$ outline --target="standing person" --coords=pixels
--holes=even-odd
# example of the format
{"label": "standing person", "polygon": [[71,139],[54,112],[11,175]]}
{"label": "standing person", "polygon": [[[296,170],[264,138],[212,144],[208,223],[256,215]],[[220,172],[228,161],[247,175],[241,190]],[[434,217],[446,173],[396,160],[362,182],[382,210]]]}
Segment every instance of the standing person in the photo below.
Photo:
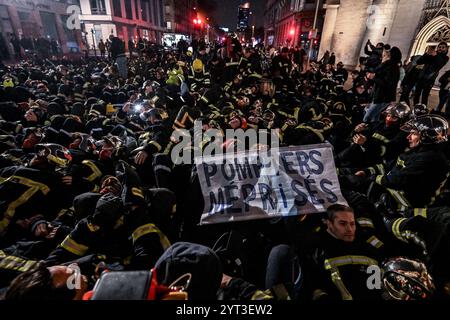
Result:
{"label": "standing person", "polygon": [[372,103],[367,110],[364,118],[364,122],[368,123],[377,121],[381,112],[386,108],[388,103],[396,101],[397,86],[400,76],[400,65],[402,60],[402,56],[400,51],[397,47],[393,47],[390,51],[384,51],[381,65],[375,69],[374,83],[375,82],[373,99]]}
{"label": "standing person", "polygon": [[101,56],[101,58],[104,58],[105,56],[106,46],[102,39],[101,38],[98,44],[98,46]]}
{"label": "standing person", "polygon": [[414,104],[418,104],[421,98],[421,103],[427,105],[430,92],[441,69],[446,65],[449,60],[448,53],[448,46],[446,42],[441,42],[438,46],[436,51],[435,48],[429,47],[427,51],[423,56],[418,59],[417,64],[423,64],[424,66],[418,77],[416,85],[416,89],[414,97]]}
{"label": "standing person", "polygon": [[130,54],[130,58],[135,50],[135,45],[133,40],[131,39],[129,39],[128,42],[128,50]]}
{"label": "standing person", "polygon": [[381,42],[374,46],[369,39],[366,44],[364,51],[365,53],[368,57],[366,63],[366,67],[371,68],[375,68],[381,63],[384,44]]}
{"label": "standing person", "polygon": [[334,66],[336,62],[336,57],[334,52],[332,52],[329,60],[328,63],[329,64]]}
{"label": "standing person", "polygon": [[[448,105],[448,97],[450,90],[449,83],[450,85],[450,70],[447,70],[439,79],[440,86],[439,97],[439,103],[436,108],[435,111],[440,112],[442,109],[444,105]],[[448,107],[446,107],[446,113],[450,113],[450,111]]]}
{"label": "standing person", "polygon": [[319,60],[319,64],[320,63],[325,65],[329,63],[330,57],[330,52],[327,50],[324,54],[322,58]]}
{"label": "standing person", "polygon": [[111,46],[110,48],[111,54],[111,58],[117,65],[120,76],[124,79],[128,78],[127,77],[127,69],[125,51],[125,45],[123,41],[117,37],[113,36],[115,35],[110,35]]}
{"label": "standing person", "polygon": [[52,37],[50,44],[52,55],[57,56],[58,54],[58,45],[57,41],[53,38]]}
{"label": "standing person", "polygon": [[21,53],[21,49],[20,40],[13,34],[11,34],[11,38],[10,41],[13,47],[15,55],[15,59],[18,60],[19,60],[22,58]]}

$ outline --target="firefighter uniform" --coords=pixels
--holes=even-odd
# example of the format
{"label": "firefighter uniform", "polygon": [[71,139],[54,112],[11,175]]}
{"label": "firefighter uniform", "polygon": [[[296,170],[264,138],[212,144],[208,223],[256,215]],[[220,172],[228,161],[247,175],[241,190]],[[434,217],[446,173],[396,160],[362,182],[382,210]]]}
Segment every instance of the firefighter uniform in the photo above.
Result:
{"label": "firefighter uniform", "polygon": [[444,155],[433,145],[423,145],[408,151],[402,154],[389,167],[382,164],[377,165],[364,170],[367,175],[373,174],[370,179],[380,186],[385,187],[398,203],[399,209],[411,207],[426,207],[432,205],[441,192],[441,190],[445,184],[449,175],[449,167],[448,162]]}
{"label": "firefighter uniform", "polygon": [[61,181],[61,176],[50,170],[42,170],[19,166],[14,166],[1,169],[0,174],[0,205],[2,213],[0,223],[0,234],[5,244],[8,240],[13,240],[18,236],[23,236],[27,231],[17,224],[19,220],[24,221],[36,216],[43,216],[45,220],[49,221],[54,219],[61,208],[70,207],[70,199],[68,190]]}
{"label": "firefighter uniform", "polygon": [[309,284],[314,300],[326,297],[332,300],[352,300],[381,299],[380,290],[372,290],[367,286],[367,282],[369,275],[367,271],[370,266],[378,266],[380,258],[375,248],[371,245],[365,242],[361,242],[357,239],[352,242],[346,242],[336,239],[328,231],[319,232],[314,249],[307,260],[305,272],[310,272],[308,279],[314,279],[313,283]]}

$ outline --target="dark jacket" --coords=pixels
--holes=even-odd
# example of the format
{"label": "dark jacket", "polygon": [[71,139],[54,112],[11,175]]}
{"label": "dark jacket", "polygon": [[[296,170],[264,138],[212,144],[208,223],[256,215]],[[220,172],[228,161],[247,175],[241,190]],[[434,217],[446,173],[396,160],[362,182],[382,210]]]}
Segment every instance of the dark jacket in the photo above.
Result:
{"label": "dark jacket", "polygon": [[397,87],[400,77],[400,68],[398,64],[390,60],[388,60],[380,65],[376,70],[376,74],[374,80],[375,83],[374,90],[373,102],[376,104],[381,103],[388,103],[394,101],[396,101]]}
{"label": "dark jacket", "polygon": [[449,164],[443,153],[438,150],[435,146],[420,146],[416,148],[400,155],[395,163],[389,168],[374,178],[375,182],[384,187],[404,192],[404,196],[411,206],[417,208],[422,208],[431,204],[440,192],[441,187],[446,180],[449,172]]}
{"label": "dark jacket", "polygon": [[417,64],[425,64],[419,76],[419,81],[430,84],[434,83],[438,75],[440,70],[446,65],[449,60],[448,53],[441,53],[434,56],[425,53],[422,57],[418,59]]}
{"label": "dark jacket", "polygon": [[440,88],[441,89],[446,89],[446,88],[449,83],[448,79],[450,78],[450,70],[448,70],[439,78]]}

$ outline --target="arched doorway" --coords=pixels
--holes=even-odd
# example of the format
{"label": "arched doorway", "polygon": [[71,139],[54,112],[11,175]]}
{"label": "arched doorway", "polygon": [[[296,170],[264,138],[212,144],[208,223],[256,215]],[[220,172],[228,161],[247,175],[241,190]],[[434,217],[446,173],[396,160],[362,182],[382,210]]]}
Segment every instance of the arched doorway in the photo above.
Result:
{"label": "arched doorway", "polygon": [[416,37],[413,44],[410,56],[421,55],[425,52],[428,46],[436,46],[439,42],[444,41],[450,44],[450,19],[445,16],[438,16],[425,25],[420,31]]}
{"label": "arched doorway", "polygon": [[[428,47],[436,47],[441,42],[447,42],[448,45],[450,45],[450,19],[445,16],[438,16],[425,25],[422,29],[418,34],[414,41],[411,52],[410,57],[419,55],[423,55],[426,51]],[[450,69],[450,62],[448,62],[447,65],[442,68],[437,78],[438,80],[444,72]],[[437,86],[437,80],[435,84]]]}

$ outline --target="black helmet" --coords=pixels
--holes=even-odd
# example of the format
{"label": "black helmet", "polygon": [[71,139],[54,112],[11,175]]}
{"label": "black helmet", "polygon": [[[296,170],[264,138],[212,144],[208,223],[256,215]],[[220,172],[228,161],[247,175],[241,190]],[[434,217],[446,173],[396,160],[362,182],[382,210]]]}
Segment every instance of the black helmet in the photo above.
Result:
{"label": "black helmet", "polygon": [[413,119],[407,122],[402,128],[403,131],[409,132],[413,130],[418,131],[420,135],[420,140],[422,144],[436,144],[444,142],[448,140],[448,123],[446,119],[440,116],[436,115],[424,115]]}
{"label": "black helmet", "polygon": [[410,115],[411,114],[411,110],[409,106],[406,103],[402,102],[398,103],[394,102],[389,104],[384,113],[388,116],[388,114],[401,120],[407,119]]}
{"label": "black helmet", "polygon": [[70,148],[73,149],[78,149],[83,151],[87,153],[92,153],[95,149],[96,151],[96,144],[95,139],[93,139],[90,135],[83,133],[75,133],[74,135],[73,133],[74,142],[70,144]]}
{"label": "black helmet", "polygon": [[143,83],[142,90],[145,90],[146,87],[151,86],[153,90],[154,91],[155,91],[160,88],[160,84],[157,81],[147,80]]}
{"label": "black helmet", "polygon": [[435,288],[432,277],[428,272],[424,263],[406,258],[402,257],[397,257],[389,260],[383,264],[383,271],[382,280],[384,289],[390,298],[397,300],[421,300],[430,299],[434,292]]}
{"label": "black helmet", "polygon": [[44,144],[37,144],[35,148],[37,154],[46,157],[49,162],[55,166],[64,168],[70,165],[72,160],[72,156],[68,149],[58,144],[52,143],[48,143]]}
{"label": "black helmet", "polygon": [[426,105],[424,104],[417,104],[413,107],[412,112],[413,117],[417,117],[428,114],[428,109]]}

